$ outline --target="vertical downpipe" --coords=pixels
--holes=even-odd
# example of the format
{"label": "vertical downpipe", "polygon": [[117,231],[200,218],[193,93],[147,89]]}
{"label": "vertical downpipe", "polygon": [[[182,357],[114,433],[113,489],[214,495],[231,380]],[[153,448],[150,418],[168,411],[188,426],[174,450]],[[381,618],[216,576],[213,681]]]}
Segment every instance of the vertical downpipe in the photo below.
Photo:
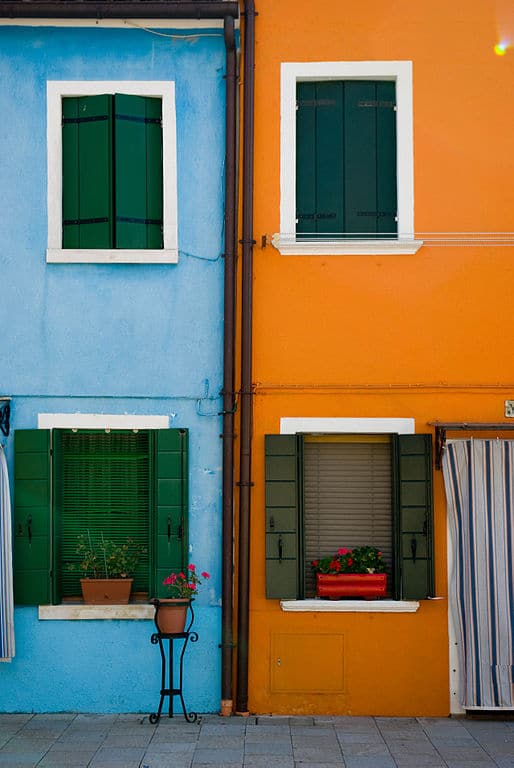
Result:
{"label": "vertical downpipe", "polygon": [[249,640],[249,596],[251,483],[252,405],[253,396],[252,385],[252,291],[253,269],[253,211],[254,155],[254,79],[255,57],[255,5],[253,0],[245,0],[244,51],[243,203],[242,232],[241,365],[240,470],[238,594],[237,679],[236,713],[243,716],[248,715],[248,662]]}
{"label": "vertical downpipe", "polygon": [[237,58],[233,17],[225,17],[224,22],[224,32],[226,52],[226,98],[225,183],[225,242],[224,265],[224,367],[223,390],[223,434],[222,541],[222,630],[221,653],[221,715],[226,716],[232,715],[233,655],[233,566],[234,562],[233,539],[234,517],[234,430],[235,408],[235,314],[236,279],[237,219],[237,116],[236,112],[237,92]]}

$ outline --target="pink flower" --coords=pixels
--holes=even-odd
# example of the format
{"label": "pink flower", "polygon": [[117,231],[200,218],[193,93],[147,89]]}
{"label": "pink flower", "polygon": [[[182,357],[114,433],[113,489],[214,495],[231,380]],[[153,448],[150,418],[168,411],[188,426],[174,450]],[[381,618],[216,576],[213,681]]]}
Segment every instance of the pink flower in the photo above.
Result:
{"label": "pink flower", "polygon": [[191,563],[191,564],[188,565],[188,570],[189,570],[193,572],[195,571],[195,565]]}
{"label": "pink flower", "polygon": [[204,579],[208,579],[210,578],[210,574],[204,571],[202,573],[201,571],[201,575]]}
{"label": "pink flower", "polygon": [[341,548],[337,550],[337,555],[344,555],[351,554],[352,552],[352,550],[347,548]]}

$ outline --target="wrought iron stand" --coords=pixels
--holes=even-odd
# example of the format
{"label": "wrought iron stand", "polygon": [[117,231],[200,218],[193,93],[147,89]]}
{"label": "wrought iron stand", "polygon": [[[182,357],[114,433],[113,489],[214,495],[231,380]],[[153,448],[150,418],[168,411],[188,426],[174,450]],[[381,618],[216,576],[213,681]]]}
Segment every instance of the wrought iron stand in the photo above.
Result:
{"label": "wrought iron stand", "polygon": [[[194,642],[198,641],[198,633],[190,631],[195,618],[191,602],[189,606],[190,614],[190,621],[184,632],[170,634],[158,632],[151,635],[151,644],[158,644],[161,656],[161,685],[159,706],[157,712],[150,714],[149,721],[153,724],[157,723],[160,719],[165,697],[169,697],[169,708],[168,712],[169,718],[173,717],[173,700],[176,695],[180,698],[184,718],[188,722],[193,723],[197,721],[198,717],[197,713],[187,711],[183,696],[183,662],[186,649],[189,641]],[[174,687],[174,641],[182,641],[182,646],[179,658],[179,674],[178,687]],[[155,625],[158,631],[157,616],[159,604],[156,599]],[[168,641],[168,658],[167,660],[164,642]],[[168,679],[168,687],[166,687],[166,672]]]}

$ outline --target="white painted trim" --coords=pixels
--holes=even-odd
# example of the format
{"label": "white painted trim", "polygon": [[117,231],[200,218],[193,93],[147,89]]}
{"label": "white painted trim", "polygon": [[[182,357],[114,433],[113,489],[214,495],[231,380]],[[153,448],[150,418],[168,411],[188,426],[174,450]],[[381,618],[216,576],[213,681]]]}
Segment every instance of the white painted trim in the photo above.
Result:
{"label": "white painted trim", "polygon": [[172,249],[153,250],[137,249],[50,249],[46,251],[46,263],[116,263],[173,264],[178,263],[178,249]]}
{"label": "white painted trim", "polygon": [[155,611],[154,605],[146,604],[104,605],[94,605],[62,604],[60,605],[43,605],[38,607],[38,616],[39,620],[111,620],[115,619],[122,620],[141,620],[154,619]]}
{"label": "white painted trim", "polygon": [[[275,244],[280,245],[284,239],[294,239],[296,230],[296,86],[299,81],[339,80],[354,79],[390,80],[396,82],[397,120],[397,190],[399,243],[414,239],[414,186],[412,68],[412,61],[337,61],[333,62],[289,62],[281,64],[281,109],[280,148],[281,160],[280,183],[280,233],[273,238]],[[345,249],[342,253],[354,253],[359,251]]]}
{"label": "white painted trim", "polygon": [[[178,259],[176,121],[175,98],[175,86],[173,81],[47,81],[47,174],[48,239],[47,262],[91,263],[176,263]],[[163,168],[163,251],[139,250],[137,260],[132,250],[84,250],[84,259],[80,252],[73,249],[62,249],[62,133],[61,122],[63,97],[96,95],[106,93],[117,93],[162,98]],[[156,262],[156,254],[161,254],[162,258]]]}
{"label": "white painted trim", "polygon": [[378,434],[384,433],[415,434],[415,419],[411,418],[341,418],[337,417],[331,418],[307,417],[280,417],[280,434],[313,433],[325,433]]}
{"label": "white painted trim", "polygon": [[[0,18],[0,26],[54,27],[77,28],[117,28],[130,29],[139,28],[144,30],[163,29],[223,29],[223,20],[219,19],[148,19],[144,18],[110,19],[63,19],[47,18],[43,19],[35,18]],[[235,25],[239,28],[239,20],[235,19]]]}
{"label": "white painted trim", "polygon": [[329,256],[352,255],[414,255],[421,247],[424,241],[409,239],[380,241],[376,240],[326,240],[322,241],[306,240],[297,241],[294,235],[284,235],[278,233],[272,236],[272,245],[284,256]]}
{"label": "white painted trim", "polygon": [[420,606],[419,601],[391,600],[331,600],[307,599],[305,600],[281,600],[280,605],[281,609],[286,612],[341,612],[364,613],[414,613],[418,611]]}
{"label": "white painted trim", "polygon": [[54,428],[73,429],[148,429],[169,428],[169,417],[162,415],[142,415],[124,414],[120,415],[83,413],[38,413],[38,429],[50,429]]}

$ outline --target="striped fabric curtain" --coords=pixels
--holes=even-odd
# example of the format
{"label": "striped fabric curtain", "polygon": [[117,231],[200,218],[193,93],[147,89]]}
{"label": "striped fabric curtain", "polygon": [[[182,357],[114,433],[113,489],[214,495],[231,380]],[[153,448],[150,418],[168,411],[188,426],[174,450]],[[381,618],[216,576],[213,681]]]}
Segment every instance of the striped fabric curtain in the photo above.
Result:
{"label": "striped fabric curtain", "polygon": [[0,446],[0,661],[9,661],[14,657],[15,651],[14,628],[13,585],[12,560],[12,542],[11,509],[7,464],[2,446]]}
{"label": "striped fabric curtain", "polygon": [[514,568],[513,558],[514,548],[514,440],[448,440],[443,458],[443,468],[452,543],[454,572],[450,576],[449,589],[453,591],[454,604],[457,608],[456,623],[460,635],[461,655],[462,707],[467,708],[511,708],[514,704],[513,688]]}

